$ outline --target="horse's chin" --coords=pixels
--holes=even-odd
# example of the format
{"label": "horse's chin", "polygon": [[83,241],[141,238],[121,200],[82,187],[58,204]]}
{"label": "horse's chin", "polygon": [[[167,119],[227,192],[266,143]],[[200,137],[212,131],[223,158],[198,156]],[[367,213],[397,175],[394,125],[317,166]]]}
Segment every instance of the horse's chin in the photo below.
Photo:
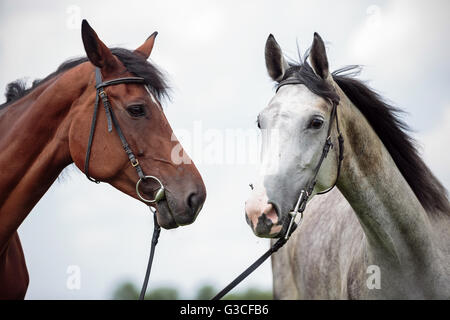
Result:
{"label": "horse's chin", "polygon": [[285,224],[273,226],[270,227],[271,231],[276,230],[276,232],[272,232],[262,231],[259,228],[255,229],[250,223],[249,225],[253,232],[257,237],[262,238],[277,239],[283,237],[285,234],[287,229],[287,225],[286,227]]}
{"label": "horse's chin", "polygon": [[274,234],[269,235],[269,237],[267,238],[278,239],[284,237],[286,233],[287,229],[287,228],[284,224],[280,226],[281,228],[279,232]]}
{"label": "horse's chin", "polygon": [[160,201],[156,204],[156,209],[157,219],[160,226],[165,229],[173,229],[178,227],[179,226],[176,221],[170,208],[168,203],[165,199]]}
{"label": "horse's chin", "polygon": [[[279,231],[275,233],[270,234],[262,237],[265,237],[263,238],[278,239],[286,236],[286,233],[289,226],[290,221],[289,217],[286,217],[286,218],[282,220],[281,224],[277,225]],[[295,223],[291,230],[291,235],[292,233],[292,231],[295,230],[296,226]]]}

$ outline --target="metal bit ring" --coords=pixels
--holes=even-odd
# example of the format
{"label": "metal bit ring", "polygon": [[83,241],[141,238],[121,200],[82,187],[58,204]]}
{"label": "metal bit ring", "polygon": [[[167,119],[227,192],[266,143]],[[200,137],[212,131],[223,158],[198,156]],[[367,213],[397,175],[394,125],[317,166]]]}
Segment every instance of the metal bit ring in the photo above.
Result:
{"label": "metal bit ring", "polygon": [[[137,183],[136,184],[136,192],[139,198],[143,201],[147,203],[156,203],[165,198],[165,189],[162,183],[157,177],[153,176],[146,176],[144,177],[139,179]],[[147,199],[142,196],[139,190],[139,186],[142,180],[146,180],[147,179],[152,179],[158,182],[160,186],[160,187],[156,193],[155,198],[152,200]]]}

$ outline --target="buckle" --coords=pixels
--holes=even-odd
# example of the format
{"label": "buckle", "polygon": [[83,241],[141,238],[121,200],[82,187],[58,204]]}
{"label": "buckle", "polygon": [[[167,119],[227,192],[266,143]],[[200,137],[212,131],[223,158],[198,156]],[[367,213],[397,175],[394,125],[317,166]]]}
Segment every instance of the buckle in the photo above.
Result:
{"label": "buckle", "polygon": [[106,96],[107,97],[106,93],[103,89],[99,91],[99,95],[103,100]]}
{"label": "buckle", "polygon": [[135,159],[131,159],[130,161],[133,167],[137,167],[139,164],[139,163],[138,159],[134,158]]}

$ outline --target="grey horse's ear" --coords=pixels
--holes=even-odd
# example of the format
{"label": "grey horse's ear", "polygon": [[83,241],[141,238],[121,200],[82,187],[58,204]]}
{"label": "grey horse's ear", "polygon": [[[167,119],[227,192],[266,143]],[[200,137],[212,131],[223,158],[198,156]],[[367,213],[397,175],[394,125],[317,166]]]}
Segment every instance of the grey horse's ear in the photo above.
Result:
{"label": "grey horse's ear", "polygon": [[329,66],[324,43],[322,39],[318,33],[314,33],[314,38],[312,46],[310,52],[309,58],[313,69],[318,76],[325,80],[329,77]]}
{"label": "grey horse's ear", "polygon": [[283,77],[286,71],[289,67],[283,56],[282,50],[276,41],[273,35],[271,33],[266,41],[265,50],[265,59],[266,67],[270,77],[275,81],[279,82]]}

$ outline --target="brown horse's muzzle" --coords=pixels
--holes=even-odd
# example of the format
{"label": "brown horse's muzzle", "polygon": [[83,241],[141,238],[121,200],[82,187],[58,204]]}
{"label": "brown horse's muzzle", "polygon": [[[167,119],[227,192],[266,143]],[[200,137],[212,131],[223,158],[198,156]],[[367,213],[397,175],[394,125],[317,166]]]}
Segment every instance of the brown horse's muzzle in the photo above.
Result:
{"label": "brown horse's muzzle", "polygon": [[[200,184],[188,181],[183,184],[164,184],[164,197],[160,200],[154,203],[157,210],[158,221],[161,226],[166,229],[176,228],[176,227],[190,224],[194,222],[204,203],[206,198],[206,190],[202,180]],[[149,199],[155,199],[160,188],[159,182],[149,179],[142,182],[139,188],[145,197]]]}

